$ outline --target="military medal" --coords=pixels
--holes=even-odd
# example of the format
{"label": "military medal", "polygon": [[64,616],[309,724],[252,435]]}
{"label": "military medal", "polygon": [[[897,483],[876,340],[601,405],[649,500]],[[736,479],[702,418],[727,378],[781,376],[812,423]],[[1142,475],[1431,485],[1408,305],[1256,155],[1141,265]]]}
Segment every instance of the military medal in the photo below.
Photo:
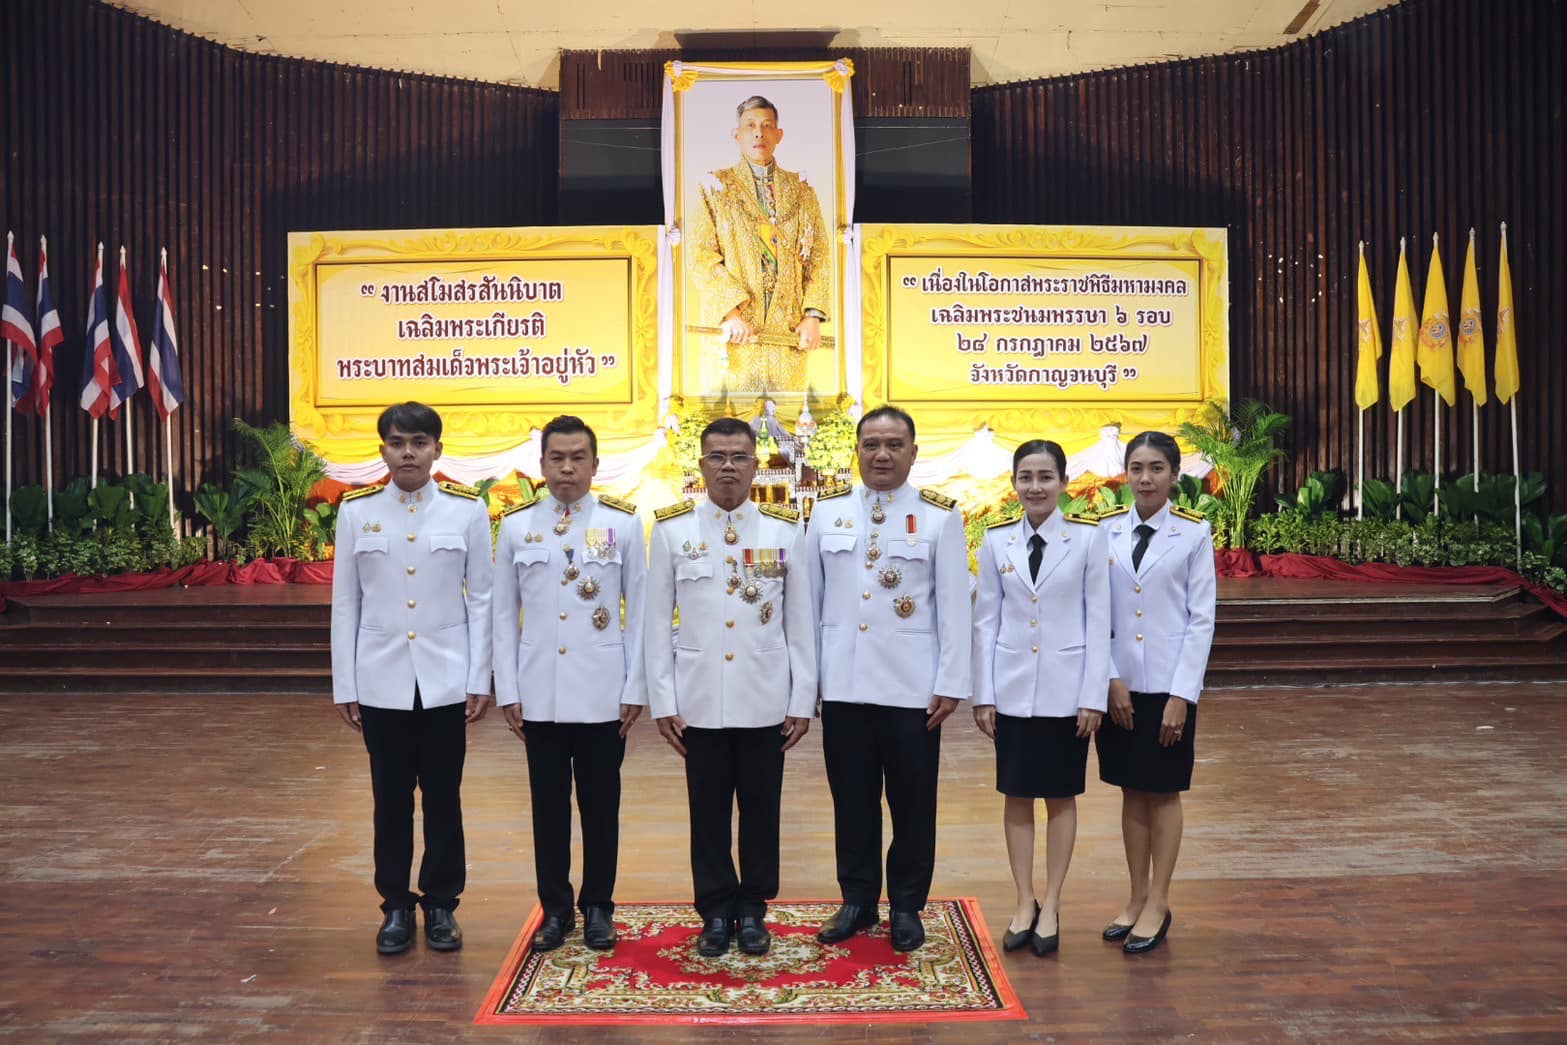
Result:
{"label": "military medal", "polygon": [[740,588],[739,593],[742,600],[749,604],[754,604],[761,596],[761,585],[754,581],[748,581]]}
{"label": "military medal", "polygon": [[873,522],[879,524],[885,521],[886,515],[879,495],[871,510],[870,517]]}
{"label": "military medal", "polygon": [[532,543],[534,540],[534,535],[530,533],[526,533],[524,537],[524,543]]}
{"label": "military medal", "polygon": [[893,607],[896,614],[901,618],[908,618],[915,612],[915,601],[911,595],[904,594],[893,599]]}
{"label": "military medal", "polygon": [[726,527],[723,536],[725,543],[729,545],[736,545],[739,541],[740,535],[731,522]]}
{"label": "military medal", "polygon": [[884,588],[891,589],[895,588],[901,583],[902,577],[901,572],[897,567],[889,566],[882,570],[879,576],[879,582]]}
{"label": "military medal", "polygon": [[566,534],[570,528],[571,524],[571,514],[569,506],[564,508],[561,517],[555,524],[552,531],[558,536],[562,536]]}
{"label": "military medal", "polygon": [[910,545],[914,544],[917,533],[917,520],[915,515],[911,513],[906,516],[906,526],[907,540]]}
{"label": "military medal", "polygon": [[590,577],[585,577],[577,584],[576,591],[579,597],[586,601],[591,601],[598,593],[600,589],[600,585],[596,578]]}
{"label": "military medal", "polygon": [[563,584],[577,579],[580,575],[580,570],[574,562],[574,549],[567,546],[564,550],[568,563],[563,575],[564,577]]}
{"label": "military medal", "polygon": [[761,623],[765,625],[771,620],[774,614],[774,606],[772,602],[768,601],[761,606],[759,613]]}
{"label": "military medal", "polygon": [[600,606],[594,610],[591,616],[591,620],[595,628],[599,630],[603,630],[607,628],[610,620],[610,615],[608,610],[604,606]]}

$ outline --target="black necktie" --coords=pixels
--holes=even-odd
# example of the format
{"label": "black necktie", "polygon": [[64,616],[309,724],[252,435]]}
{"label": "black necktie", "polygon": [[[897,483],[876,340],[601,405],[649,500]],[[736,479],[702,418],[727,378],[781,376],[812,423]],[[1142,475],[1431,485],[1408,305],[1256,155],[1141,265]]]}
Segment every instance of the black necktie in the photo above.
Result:
{"label": "black necktie", "polygon": [[1029,566],[1032,581],[1037,581],[1045,544],[1041,536],[1035,532],[1029,539],[1030,550],[1029,555]]}
{"label": "black necktie", "polygon": [[1146,524],[1142,524],[1136,527],[1134,531],[1137,539],[1132,552],[1132,559],[1134,570],[1139,569],[1149,541],[1155,531],[1153,527]]}

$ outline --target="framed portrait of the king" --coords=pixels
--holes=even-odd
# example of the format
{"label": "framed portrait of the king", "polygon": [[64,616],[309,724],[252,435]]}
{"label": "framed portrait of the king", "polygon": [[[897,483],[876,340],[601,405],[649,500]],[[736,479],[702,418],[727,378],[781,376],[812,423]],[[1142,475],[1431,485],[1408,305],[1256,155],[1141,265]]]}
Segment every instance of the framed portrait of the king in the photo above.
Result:
{"label": "framed portrait of the king", "polygon": [[764,395],[792,413],[809,396],[832,400],[843,390],[842,315],[843,234],[851,201],[853,145],[848,93],[852,65],[840,63],[671,63],[665,72],[673,105],[666,108],[666,203],[672,203],[679,235],[672,252],[679,276],[675,287],[674,392],[684,400],[750,399]]}

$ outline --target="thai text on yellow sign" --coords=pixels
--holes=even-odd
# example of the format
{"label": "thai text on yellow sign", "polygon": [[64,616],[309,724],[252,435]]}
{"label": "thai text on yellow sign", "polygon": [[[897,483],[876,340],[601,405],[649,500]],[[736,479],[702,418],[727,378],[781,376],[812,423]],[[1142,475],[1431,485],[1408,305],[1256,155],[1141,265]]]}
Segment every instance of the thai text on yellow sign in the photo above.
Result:
{"label": "thai text on yellow sign", "polygon": [[515,403],[569,399],[589,403],[629,403],[631,397],[629,260],[621,258],[560,258],[543,260],[321,263],[316,270],[321,352],[318,356],[318,401],[324,404],[374,404],[407,399],[455,404]]}
{"label": "thai text on yellow sign", "polygon": [[1054,399],[1195,399],[1201,396],[1199,274],[1196,260],[1135,260],[1108,258],[952,257],[896,257],[889,260],[888,336],[890,396],[894,401]]}
{"label": "thai text on yellow sign", "polygon": [[650,227],[579,227],[290,233],[290,406],[293,431],[333,461],[370,459],[379,445],[374,420],[387,404],[408,400],[425,402],[441,410],[449,453],[487,455],[516,447],[552,416],[575,413],[609,433],[637,433],[640,439],[657,422],[657,230]]}

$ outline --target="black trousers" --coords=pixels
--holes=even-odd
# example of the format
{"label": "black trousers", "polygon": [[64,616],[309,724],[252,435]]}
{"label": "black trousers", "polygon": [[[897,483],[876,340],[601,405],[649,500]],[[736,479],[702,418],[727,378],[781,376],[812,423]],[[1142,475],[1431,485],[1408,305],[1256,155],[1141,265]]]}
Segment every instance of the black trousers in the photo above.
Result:
{"label": "black trousers", "polygon": [[[413,711],[391,710],[360,705],[363,738],[369,756],[374,805],[374,855],[376,888],[383,900],[382,911],[415,906],[455,908],[465,884],[465,852],[460,793],[466,746],[465,705],[461,703],[430,709],[423,708],[417,692]],[[422,796],[424,850],[417,883],[422,896],[409,891],[413,850],[414,791],[417,786]]]}
{"label": "black trousers", "polygon": [[536,881],[544,914],[565,917],[572,911],[574,898],[570,875],[571,849],[571,799],[574,779],[582,827],[583,869],[579,906],[613,909],[612,899],[617,873],[621,767],[626,747],[618,720],[600,723],[555,723],[529,720],[524,727],[530,786]]}
{"label": "black trousers", "polygon": [[[690,827],[690,846],[696,908],[702,919],[761,917],[779,890],[781,792],[784,760],[780,725],[752,728],[704,729],[688,727],[684,734]],[[732,859],[732,818],[736,803],[739,811],[739,874]]]}
{"label": "black trousers", "polygon": [[866,906],[877,905],[881,892],[882,818],[881,799],[884,782],[894,835],[886,854],[887,893],[892,910],[919,912],[927,902],[934,869],[940,730],[926,730],[926,710],[829,701],[822,705],[823,742],[827,774],[834,805],[837,876],[844,902]]}

